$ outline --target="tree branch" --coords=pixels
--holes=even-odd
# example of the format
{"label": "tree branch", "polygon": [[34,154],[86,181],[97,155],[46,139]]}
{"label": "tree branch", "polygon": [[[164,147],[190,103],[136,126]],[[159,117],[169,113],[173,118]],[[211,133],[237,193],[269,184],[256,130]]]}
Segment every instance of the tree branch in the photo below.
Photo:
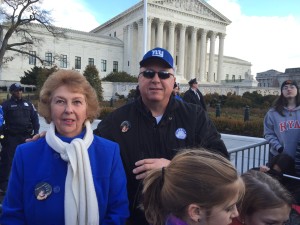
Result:
{"label": "tree branch", "polygon": [[8,50],[20,53],[25,55],[32,56],[36,58],[43,64],[44,64],[44,59],[43,59],[36,55],[31,54],[28,52],[18,49],[11,48],[7,48],[7,50]]}
{"label": "tree branch", "polygon": [[33,42],[32,41],[29,41],[25,42],[17,43],[9,44],[7,45],[7,49],[12,48],[10,47],[20,46],[28,44],[33,44]]}

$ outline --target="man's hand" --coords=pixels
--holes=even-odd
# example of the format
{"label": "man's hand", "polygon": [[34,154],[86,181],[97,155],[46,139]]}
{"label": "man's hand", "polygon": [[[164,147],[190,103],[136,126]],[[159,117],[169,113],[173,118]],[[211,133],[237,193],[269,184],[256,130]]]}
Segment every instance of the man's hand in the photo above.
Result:
{"label": "man's hand", "polygon": [[149,158],[151,159],[146,159],[140,160],[135,163],[136,168],[133,171],[134,174],[137,174],[136,179],[140,180],[145,178],[149,170],[157,169],[168,166],[170,162],[171,161],[163,158]]}
{"label": "man's hand", "polygon": [[25,140],[25,142],[29,142],[38,140],[40,138],[45,136],[46,135],[46,131],[44,131],[39,134],[34,135],[32,138],[29,138]]}

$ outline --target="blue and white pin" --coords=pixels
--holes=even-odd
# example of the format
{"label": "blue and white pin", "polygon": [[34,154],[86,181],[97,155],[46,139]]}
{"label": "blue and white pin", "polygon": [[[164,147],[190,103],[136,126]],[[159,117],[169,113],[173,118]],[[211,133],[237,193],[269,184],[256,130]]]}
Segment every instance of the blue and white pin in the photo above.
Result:
{"label": "blue and white pin", "polygon": [[187,133],[185,129],[183,128],[179,128],[175,131],[175,135],[177,139],[181,139],[182,140],[186,139],[187,135]]}

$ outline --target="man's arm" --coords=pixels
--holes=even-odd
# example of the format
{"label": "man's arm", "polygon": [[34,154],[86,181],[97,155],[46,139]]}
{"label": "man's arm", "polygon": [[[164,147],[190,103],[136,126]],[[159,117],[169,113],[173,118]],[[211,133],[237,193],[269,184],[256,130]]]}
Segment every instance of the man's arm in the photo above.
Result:
{"label": "man's arm", "polygon": [[206,103],[204,97],[200,91],[199,90],[200,102],[204,110],[207,111]]}
{"label": "man's arm", "polygon": [[31,122],[33,127],[34,135],[38,134],[40,126],[39,121],[38,114],[33,104],[31,103],[30,103],[32,107],[30,115]]}
{"label": "man's arm", "polygon": [[204,109],[200,109],[200,107],[196,107],[198,108],[197,118],[197,122],[196,141],[197,141],[199,145],[215,152],[222,154],[224,157],[229,158],[229,154],[220,134],[217,130],[215,126],[208,116],[208,115]]}

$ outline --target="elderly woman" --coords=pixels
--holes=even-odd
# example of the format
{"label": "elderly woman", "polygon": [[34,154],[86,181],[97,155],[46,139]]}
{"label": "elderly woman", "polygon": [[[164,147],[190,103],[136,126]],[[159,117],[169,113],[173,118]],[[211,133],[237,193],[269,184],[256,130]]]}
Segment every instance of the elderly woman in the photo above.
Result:
{"label": "elderly woman", "polygon": [[126,186],[126,177],[120,157],[118,144],[108,140],[93,135],[90,122],[98,116],[99,108],[96,93],[84,76],[74,70],[61,70],[50,75],[44,84],[40,92],[39,113],[51,124],[46,136],[37,141],[24,144],[17,147],[7,193],[3,205],[3,210],[0,221],[1,225],[12,224],[44,225],[48,224],[63,225],[74,225],[125,224],[125,220],[129,216]]}

